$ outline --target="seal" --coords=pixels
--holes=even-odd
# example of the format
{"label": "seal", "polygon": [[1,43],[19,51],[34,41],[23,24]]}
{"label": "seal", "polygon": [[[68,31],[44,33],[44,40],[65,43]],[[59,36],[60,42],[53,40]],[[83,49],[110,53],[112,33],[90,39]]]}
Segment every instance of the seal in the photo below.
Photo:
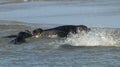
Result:
{"label": "seal", "polygon": [[70,34],[69,33],[75,34],[79,32],[83,32],[82,31],[86,32],[86,33],[90,31],[90,28],[86,27],[88,26],[82,25],[62,25],[64,26],[59,26],[54,28],[46,29],[44,30],[40,28],[33,30],[32,34],[37,38],[45,36],[53,35],[57,35],[59,37],[66,37]]}
{"label": "seal", "polygon": [[10,42],[10,43],[17,44],[25,43],[26,42],[26,38],[32,37],[32,35],[30,31],[28,30],[24,31],[26,32],[22,31],[24,32],[20,32],[16,35],[10,35],[2,37],[4,38],[15,38],[11,41]]}
{"label": "seal", "polygon": [[10,42],[10,43],[17,44],[25,43],[26,42],[26,38],[29,38],[34,36],[36,38],[45,37],[54,36],[52,35],[57,35],[57,37],[62,37],[60,38],[66,37],[71,34],[68,33],[72,33],[75,34],[83,31],[87,33],[88,32],[90,31],[90,28],[86,27],[88,26],[82,25],[62,25],[64,26],[60,26],[48,29],[43,30],[42,28],[38,28],[33,30],[32,32],[28,30],[22,31],[20,32],[16,35],[10,35],[2,37],[4,38],[15,38],[11,41]]}
{"label": "seal", "polygon": [[52,29],[48,29],[44,30],[40,28],[37,29],[33,30],[32,32],[33,36],[35,36],[37,38],[44,37],[48,37],[53,35],[57,35],[59,37],[65,37],[66,35],[64,34],[66,33],[60,30]]}

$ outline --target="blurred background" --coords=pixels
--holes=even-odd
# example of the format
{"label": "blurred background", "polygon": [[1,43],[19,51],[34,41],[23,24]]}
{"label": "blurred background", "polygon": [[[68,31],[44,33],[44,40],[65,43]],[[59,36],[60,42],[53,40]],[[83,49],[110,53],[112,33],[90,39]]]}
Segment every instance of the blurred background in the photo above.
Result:
{"label": "blurred background", "polygon": [[17,21],[31,23],[49,24],[66,24],[70,25],[72,24],[76,25],[80,25],[80,24],[89,26],[98,27],[115,27],[120,28],[120,22],[119,24],[120,18],[120,0],[0,0],[0,20],[6,20]]}
{"label": "blurred background", "polygon": [[[86,2],[91,1],[97,1],[95,0],[0,0],[0,3],[12,3],[21,2],[25,2],[38,1],[88,1]],[[100,1],[101,1],[102,0],[100,0]]]}

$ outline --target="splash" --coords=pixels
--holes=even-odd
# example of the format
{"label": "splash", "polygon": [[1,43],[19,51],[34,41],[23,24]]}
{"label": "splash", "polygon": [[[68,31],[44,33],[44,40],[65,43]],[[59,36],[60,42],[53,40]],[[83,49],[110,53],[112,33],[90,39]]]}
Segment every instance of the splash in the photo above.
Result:
{"label": "splash", "polygon": [[119,36],[118,31],[117,31],[113,29],[104,29],[94,28],[96,29],[91,29],[93,30],[88,33],[86,33],[82,32],[84,33],[80,33],[73,35],[75,34],[70,35],[65,41],[66,44],[69,44],[73,46],[119,46]]}

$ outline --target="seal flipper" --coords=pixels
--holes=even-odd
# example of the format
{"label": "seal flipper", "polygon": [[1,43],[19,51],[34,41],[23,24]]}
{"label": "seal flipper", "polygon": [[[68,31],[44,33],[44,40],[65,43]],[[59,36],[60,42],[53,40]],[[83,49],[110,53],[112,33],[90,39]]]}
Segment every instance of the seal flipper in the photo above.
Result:
{"label": "seal flipper", "polygon": [[1,37],[3,38],[14,38],[18,36],[16,35],[10,35],[6,36]]}

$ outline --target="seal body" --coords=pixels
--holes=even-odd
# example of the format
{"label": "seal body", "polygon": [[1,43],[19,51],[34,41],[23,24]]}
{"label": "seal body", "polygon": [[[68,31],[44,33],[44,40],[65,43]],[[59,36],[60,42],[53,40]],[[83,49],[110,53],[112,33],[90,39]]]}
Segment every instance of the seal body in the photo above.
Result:
{"label": "seal body", "polygon": [[23,43],[26,42],[26,38],[32,37],[32,34],[27,32],[19,32],[17,36],[12,42],[15,44]]}
{"label": "seal body", "polygon": [[60,26],[53,28],[43,30],[40,28],[33,30],[33,35],[37,36],[38,37],[42,37],[52,35],[57,35],[59,37],[66,37],[70,34],[69,33],[75,34],[79,32],[79,31],[83,31],[87,32],[90,31],[90,28],[86,27],[88,26],[82,25],[62,25],[64,26]]}
{"label": "seal body", "polygon": [[20,32],[16,35],[12,35],[4,36],[4,38],[15,38],[11,41],[9,42],[15,44],[20,44],[26,42],[26,38],[32,37],[33,35],[29,32],[31,31],[26,31],[24,32]]}

